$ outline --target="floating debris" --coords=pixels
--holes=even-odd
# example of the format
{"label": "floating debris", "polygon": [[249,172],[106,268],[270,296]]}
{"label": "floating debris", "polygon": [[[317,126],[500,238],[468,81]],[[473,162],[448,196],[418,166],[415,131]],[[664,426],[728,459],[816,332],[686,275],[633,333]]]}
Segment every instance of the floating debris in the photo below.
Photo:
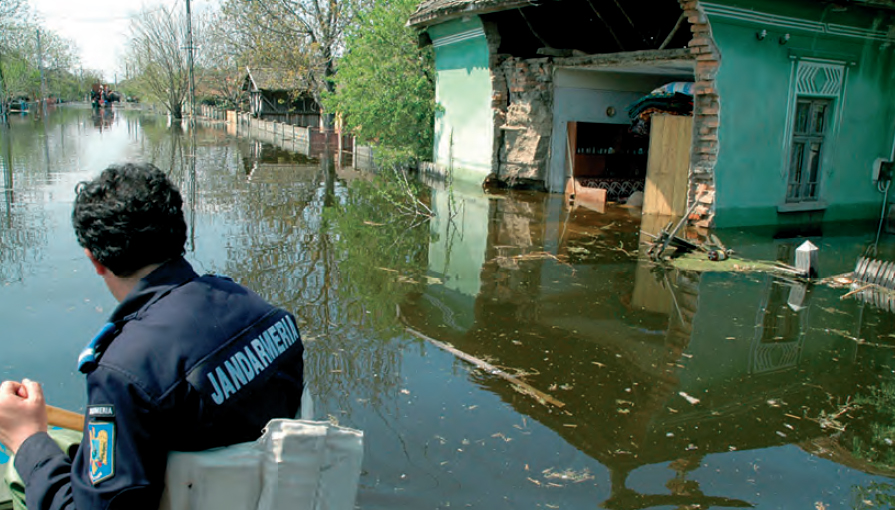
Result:
{"label": "floating debris", "polygon": [[541,471],[545,478],[552,480],[561,480],[575,483],[579,483],[595,479],[594,477],[587,468],[580,471],[576,471],[570,468],[562,471],[555,471],[552,467]]}
{"label": "floating debris", "polygon": [[679,392],[679,395],[685,399],[689,403],[693,405],[700,403],[700,399],[693,397],[688,394],[684,392]]}

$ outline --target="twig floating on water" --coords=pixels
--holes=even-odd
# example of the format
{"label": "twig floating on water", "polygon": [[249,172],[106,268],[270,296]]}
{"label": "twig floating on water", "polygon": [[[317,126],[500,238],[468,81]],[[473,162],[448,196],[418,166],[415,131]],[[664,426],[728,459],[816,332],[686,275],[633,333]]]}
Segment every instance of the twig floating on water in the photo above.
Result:
{"label": "twig floating on water", "polygon": [[853,295],[861,292],[869,288],[873,287],[873,284],[868,284],[861,287],[851,291],[841,296],[840,295],[840,300],[843,300]]}
{"label": "twig floating on water", "polygon": [[495,366],[449,345],[427,336],[420,332],[408,327],[407,331],[413,335],[426,341],[480,368],[490,374],[498,376],[508,381],[519,388],[523,390],[522,393],[531,395],[538,400],[548,403],[559,408],[565,407],[564,403],[524,382],[510,374]]}

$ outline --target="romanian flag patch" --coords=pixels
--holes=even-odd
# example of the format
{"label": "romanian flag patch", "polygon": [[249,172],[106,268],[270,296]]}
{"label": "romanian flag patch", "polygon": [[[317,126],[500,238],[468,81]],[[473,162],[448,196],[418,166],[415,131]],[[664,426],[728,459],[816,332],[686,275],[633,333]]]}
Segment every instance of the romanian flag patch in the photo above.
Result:
{"label": "romanian flag patch", "polygon": [[115,426],[114,422],[108,421],[93,421],[88,424],[89,443],[90,451],[90,476],[91,482],[95,485],[114,476],[114,464]]}

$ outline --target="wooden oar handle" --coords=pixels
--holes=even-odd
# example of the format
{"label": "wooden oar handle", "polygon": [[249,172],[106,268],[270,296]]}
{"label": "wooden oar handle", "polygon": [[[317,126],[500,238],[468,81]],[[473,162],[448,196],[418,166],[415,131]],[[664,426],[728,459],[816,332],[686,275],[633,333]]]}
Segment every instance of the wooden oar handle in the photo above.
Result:
{"label": "wooden oar handle", "polygon": [[47,405],[47,415],[49,425],[77,431],[83,432],[84,428],[84,415],[77,413],[53,406]]}

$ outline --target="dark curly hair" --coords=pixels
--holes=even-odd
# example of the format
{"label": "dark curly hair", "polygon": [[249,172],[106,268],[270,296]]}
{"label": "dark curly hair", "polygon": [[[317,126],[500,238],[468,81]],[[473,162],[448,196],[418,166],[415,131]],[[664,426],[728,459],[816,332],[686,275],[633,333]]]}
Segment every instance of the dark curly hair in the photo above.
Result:
{"label": "dark curly hair", "polygon": [[182,209],[183,201],[179,191],[163,172],[151,164],[126,164],[109,166],[94,180],[77,184],[72,220],[79,244],[90,251],[97,260],[117,276],[126,278],[147,265],[164,262],[183,255],[186,238],[186,225]]}

